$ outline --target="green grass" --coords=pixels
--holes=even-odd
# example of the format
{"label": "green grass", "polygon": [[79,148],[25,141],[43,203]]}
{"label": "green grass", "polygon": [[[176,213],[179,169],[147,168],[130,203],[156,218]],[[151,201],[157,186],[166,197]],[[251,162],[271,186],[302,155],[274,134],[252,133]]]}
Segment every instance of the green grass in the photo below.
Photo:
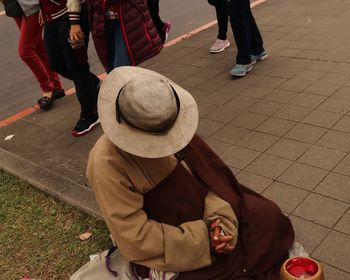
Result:
{"label": "green grass", "polygon": [[[37,280],[68,279],[72,273],[89,260],[89,255],[110,248],[109,232],[103,221],[99,220],[81,212],[74,208],[66,205],[49,196],[34,189],[28,184],[0,170],[0,280],[18,280],[25,276]],[[87,231],[92,232],[92,237],[84,242],[79,239],[79,235]]]}

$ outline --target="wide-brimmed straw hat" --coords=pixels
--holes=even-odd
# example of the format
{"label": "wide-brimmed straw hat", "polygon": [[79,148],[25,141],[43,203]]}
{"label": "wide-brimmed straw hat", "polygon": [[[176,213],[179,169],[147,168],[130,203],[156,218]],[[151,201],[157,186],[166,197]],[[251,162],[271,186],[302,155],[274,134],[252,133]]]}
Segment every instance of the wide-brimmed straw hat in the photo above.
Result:
{"label": "wide-brimmed straw hat", "polygon": [[138,67],[125,66],[114,69],[107,77],[104,81],[101,87],[98,100],[98,109],[101,125],[107,137],[111,141],[119,148],[131,154],[146,158],[159,158],[168,156],[179,151],[187,145],[193,137],[198,125],[198,110],[197,105],[191,94],[172,81],[157,72]]}

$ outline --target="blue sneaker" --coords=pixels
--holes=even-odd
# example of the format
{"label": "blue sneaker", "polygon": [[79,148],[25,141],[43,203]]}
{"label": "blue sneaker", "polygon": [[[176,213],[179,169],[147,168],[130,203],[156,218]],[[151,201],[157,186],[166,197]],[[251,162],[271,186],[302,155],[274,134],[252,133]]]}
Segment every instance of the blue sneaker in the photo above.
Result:
{"label": "blue sneaker", "polygon": [[253,64],[251,63],[249,64],[237,64],[231,69],[230,74],[233,76],[242,77],[244,76],[253,69]]}
{"label": "blue sneaker", "polygon": [[261,61],[265,60],[269,57],[268,53],[264,50],[264,51],[257,55],[251,55],[251,63],[254,64],[259,61]]}

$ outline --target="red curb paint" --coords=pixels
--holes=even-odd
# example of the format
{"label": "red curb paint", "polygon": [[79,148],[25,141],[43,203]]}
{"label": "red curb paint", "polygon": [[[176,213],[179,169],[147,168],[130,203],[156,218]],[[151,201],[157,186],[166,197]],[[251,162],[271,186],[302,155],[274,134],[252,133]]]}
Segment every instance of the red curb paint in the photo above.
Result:
{"label": "red curb paint", "polygon": [[[213,26],[213,25],[217,24],[217,20],[214,20],[202,26],[184,34],[164,44],[164,48],[166,48],[172,46],[185,39],[187,39],[193,35],[198,33]],[[30,114],[38,110],[39,108],[37,104],[33,106],[25,109],[16,114],[9,117],[5,119],[0,121],[0,128],[1,128],[10,124],[16,121],[17,120],[21,119]],[[261,4],[267,1],[265,0],[255,0],[253,1],[255,2],[251,3],[251,8],[253,8],[260,4]],[[75,92],[75,88],[73,87],[65,91],[66,95],[73,95]],[[97,76],[103,80],[107,75],[106,73],[103,73]]]}

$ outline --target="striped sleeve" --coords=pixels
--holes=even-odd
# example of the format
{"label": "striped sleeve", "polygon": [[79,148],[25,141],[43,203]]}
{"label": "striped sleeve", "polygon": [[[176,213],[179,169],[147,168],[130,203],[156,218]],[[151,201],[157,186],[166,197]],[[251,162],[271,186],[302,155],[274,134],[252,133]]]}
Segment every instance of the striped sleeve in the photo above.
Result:
{"label": "striped sleeve", "polygon": [[81,5],[83,1],[81,0],[67,0],[67,7],[69,16],[70,24],[80,24],[80,19]]}

